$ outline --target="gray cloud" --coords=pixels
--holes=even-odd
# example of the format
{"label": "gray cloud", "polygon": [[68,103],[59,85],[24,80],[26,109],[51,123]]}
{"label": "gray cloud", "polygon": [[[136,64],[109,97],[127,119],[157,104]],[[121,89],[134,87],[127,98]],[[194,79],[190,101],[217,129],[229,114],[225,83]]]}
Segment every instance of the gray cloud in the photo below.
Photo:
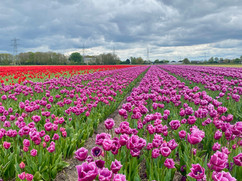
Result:
{"label": "gray cloud", "polygon": [[146,49],[148,45],[151,51],[150,56],[153,60],[157,58],[161,59],[165,58],[174,59],[178,59],[178,57],[186,57],[194,59],[203,59],[205,53],[211,56],[230,57],[236,57],[240,56],[242,47],[242,14],[241,10],[242,6],[242,1],[238,0],[216,0],[212,1],[206,0],[189,0],[185,1],[177,0],[83,0],[44,0],[40,1],[36,0],[29,1],[21,0],[0,0],[0,52],[12,52],[11,41],[14,37],[19,38],[19,51],[55,51],[66,53],[80,49],[85,44],[92,54],[111,51],[114,46],[117,54],[124,60],[130,56],[139,56],[146,57]]}

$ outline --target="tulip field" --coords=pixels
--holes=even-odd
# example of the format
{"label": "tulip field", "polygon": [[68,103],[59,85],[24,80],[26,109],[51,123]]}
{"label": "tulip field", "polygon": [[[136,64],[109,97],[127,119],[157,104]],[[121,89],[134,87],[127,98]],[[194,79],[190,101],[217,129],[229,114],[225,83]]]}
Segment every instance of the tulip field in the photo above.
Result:
{"label": "tulip field", "polygon": [[[140,181],[145,180],[154,181],[191,181],[195,180],[200,181],[242,181],[242,68],[168,65],[135,66],[131,65],[113,66],[26,66],[0,67],[0,180],[25,180],[48,181],[57,179],[59,173],[70,166],[70,161],[73,157],[78,163],[75,167],[78,181],[90,181],[94,180],[105,181]],[[91,135],[96,137],[91,149],[87,149],[84,145]],[[116,120],[109,117],[115,110],[122,120]],[[102,123],[105,129],[97,134],[97,129]]]}

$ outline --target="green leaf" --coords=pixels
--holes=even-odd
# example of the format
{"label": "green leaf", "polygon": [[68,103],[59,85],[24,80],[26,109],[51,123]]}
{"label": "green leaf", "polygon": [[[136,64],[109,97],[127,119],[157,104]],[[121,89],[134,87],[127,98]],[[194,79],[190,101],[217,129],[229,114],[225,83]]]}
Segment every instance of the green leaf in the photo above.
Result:
{"label": "green leaf", "polygon": [[37,171],[34,175],[34,179],[37,180],[41,180],[41,174],[38,172]]}
{"label": "green leaf", "polygon": [[137,175],[135,175],[134,180],[135,181],[141,181],[140,177]]}
{"label": "green leaf", "polygon": [[57,167],[56,166],[52,169],[51,174],[51,178],[54,179],[56,177],[57,173]]}
{"label": "green leaf", "polygon": [[48,168],[48,166],[45,166],[44,168],[40,170],[41,173],[46,171]]}
{"label": "green leaf", "polygon": [[41,175],[44,180],[50,180],[50,178],[48,172],[43,172],[45,173],[41,173],[43,174]]}

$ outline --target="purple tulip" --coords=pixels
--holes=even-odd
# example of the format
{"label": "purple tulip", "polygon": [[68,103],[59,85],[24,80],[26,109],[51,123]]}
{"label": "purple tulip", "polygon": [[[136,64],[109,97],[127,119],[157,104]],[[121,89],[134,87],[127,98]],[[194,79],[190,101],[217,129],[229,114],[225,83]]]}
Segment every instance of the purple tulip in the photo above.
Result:
{"label": "purple tulip", "polygon": [[121,146],[119,143],[119,139],[117,138],[118,139],[113,138],[112,142],[112,146],[111,150],[112,154],[116,155],[117,153],[118,155],[118,151]]}
{"label": "purple tulip", "polygon": [[91,155],[92,153],[93,157],[99,157],[102,153],[102,149],[98,147],[93,147],[91,150]]}
{"label": "purple tulip", "polygon": [[31,156],[35,157],[36,155],[37,157],[37,150],[36,149],[32,149],[30,152]]}
{"label": "purple tulip", "polygon": [[242,153],[239,153],[237,156],[233,157],[234,163],[235,164],[239,166],[242,166]]}
{"label": "purple tulip", "polygon": [[152,124],[149,124],[147,127],[147,129],[149,133],[150,134],[154,134],[156,129],[155,128]]}
{"label": "purple tulip", "polygon": [[103,168],[103,169],[99,171],[99,181],[111,181],[112,175],[112,171],[108,170],[107,168]]}
{"label": "purple tulip", "polygon": [[34,176],[31,174],[26,173],[26,180],[28,181],[32,181]]}
{"label": "purple tulip", "polygon": [[188,132],[187,137],[187,139],[190,144],[194,145],[202,141],[202,137],[200,135],[196,134],[191,134],[191,136]]}
{"label": "purple tulip", "polygon": [[186,120],[185,118],[181,120],[181,124],[186,124],[187,120],[187,118]]}
{"label": "purple tulip", "polygon": [[140,149],[136,148],[132,148],[134,149],[130,149],[130,153],[132,157],[138,157],[140,154]]}
{"label": "purple tulip", "polygon": [[196,155],[197,151],[197,149],[193,148],[192,147],[192,151],[193,155]]}
{"label": "purple tulip", "polygon": [[80,161],[83,161],[87,158],[88,154],[88,150],[86,148],[82,147],[78,149],[75,153],[76,156],[74,157]]}
{"label": "purple tulip", "polygon": [[137,145],[137,148],[141,150],[143,148],[146,146],[146,140],[142,138],[139,138]]}
{"label": "purple tulip", "polygon": [[160,152],[159,149],[156,148],[152,150],[152,158],[156,158],[160,156]]}
{"label": "purple tulip", "polygon": [[45,142],[49,142],[50,140],[50,136],[49,135],[45,135],[44,140]]}
{"label": "purple tulip", "polygon": [[222,147],[221,151],[226,154],[229,155],[231,153],[228,149],[227,147]]}
{"label": "purple tulip", "polygon": [[9,142],[4,141],[3,146],[5,149],[9,149],[11,145],[11,143]]}
{"label": "purple tulip", "polygon": [[236,181],[236,179],[235,178],[231,176],[229,172],[223,172],[225,171],[219,172],[213,171],[212,178],[214,181]]}
{"label": "purple tulip", "polygon": [[47,149],[49,153],[50,152],[51,153],[55,151],[55,146],[54,145],[50,145]]}
{"label": "purple tulip", "polygon": [[122,167],[121,162],[115,159],[116,160],[112,162],[111,165],[111,169],[114,174],[116,174]]}
{"label": "purple tulip", "polygon": [[220,149],[221,145],[217,142],[215,143],[214,144],[212,148],[214,152],[215,151],[216,151]]}
{"label": "purple tulip", "polygon": [[104,139],[102,145],[104,150],[106,151],[110,151],[112,148],[112,142],[114,142],[110,139]]}
{"label": "purple tulip", "polygon": [[175,164],[173,160],[173,159],[166,158],[165,162],[164,163],[164,164],[168,169],[175,168]]}
{"label": "purple tulip", "polygon": [[90,163],[94,161],[93,157],[89,155],[88,155],[86,159],[87,162]]}
{"label": "purple tulip", "polygon": [[59,138],[59,136],[56,132],[53,136],[52,140],[58,140]]}
{"label": "purple tulip", "polygon": [[23,141],[23,145],[26,147],[29,147],[30,145],[30,141],[28,139],[24,139]]}
{"label": "purple tulip", "polygon": [[222,131],[221,133],[218,129],[215,133],[214,138],[216,140],[220,139],[222,136]]}
{"label": "purple tulip", "polygon": [[174,139],[171,140],[167,143],[168,147],[172,150],[174,150],[178,145]]}
{"label": "purple tulip", "polygon": [[181,139],[186,137],[186,131],[185,130],[181,130],[179,133],[179,136]]}
{"label": "purple tulip", "polygon": [[126,176],[122,174],[115,174],[113,178],[113,181],[126,181]]}
{"label": "purple tulip", "polygon": [[98,173],[98,169],[95,163],[94,162],[90,162],[90,163],[85,162],[83,163],[81,164],[83,165],[78,165],[76,166],[78,175],[78,181],[92,181],[97,177]]}
{"label": "purple tulip", "polygon": [[151,150],[153,148],[153,144],[152,143],[148,143],[147,146],[147,150]]}
{"label": "purple tulip", "polygon": [[[25,172],[20,173],[22,174],[18,174],[19,179],[24,180],[25,180],[26,176]],[[1,180],[1,179],[0,178],[0,180]],[[3,180],[2,179],[2,181],[3,181]]]}
{"label": "purple tulip", "polygon": [[172,120],[169,124],[171,128],[171,129],[176,130],[180,127],[180,121],[178,120]]}
{"label": "purple tulip", "polygon": [[105,120],[104,124],[105,124],[106,129],[110,130],[111,129],[112,129],[115,124],[115,122],[112,118],[110,119]]}
{"label": "purple tulip", "polygon": [[165,157],[168,157],[170,155],[171,151],[172,150],[168,147],[161,147],[160,150],[161,155]]}
{"label": "purple tulip", "polygon": [[96,137],[96,144],[101,146],[105,138],[106,139],[110,139],[111,137],[111,135],[104,133],[100,133],[102,134],[97,134]]}
{"label": "purple tulip", "polygon": [[228,155],[222,152],[218,151],[215,152],[217,153],[214,153],[211,157],[210,162],[207,164],[209,168],[218,172],[222,171],[225,167],[226,169],[226,165],[228,162]]}
{"label": "purple tulip", "polygon": [[126,134],[122,134],[121,136],[120,134],[120,138],[119,142],[121,146],[127,145],[126,144],[129,139],[129,136]]}
{"label": "purple tulip", "polygon": [[114,129],[116,134],[120,134],[121,132],[120,133],[120,128],[119,127]]}
{"label": "purple tulip", "polygon": [[131,149],[136,148],[139,141],[139,136],[135,135],[132,135],[129,140],[128,140],[126,145],[128,149]]}
{"label": "purple tulip", "polygon": [[101,160],[95,160],[95,163],[98,168],[102,169],[104,167],[105,163],[105,161]]}
{"label": "purple tulip", "polygon": [[153,147],[157,148],[161,145],[161,141],[163,140],[157,139],[154,138],[152,143],[153,145]]}
{"label": "purple tulip", "polygon": [[185,116],[185,110],[182,109],[179,113],[180,116],[183,117]]}
{"label": "purple tulip", "polygon": [[200,164],[192,164],[192,168],[190,170],[192,171],[187,175],[197,180],[200,179],[205,179],[206,177],[205,173],[205,169],[203,167],[202,168]]}
{"label": "purple tulip", "polygon": [[196,120],[195,116],[189,116],[187,120],[188,124],[192,125],[195,124]]}
{"label": "purple tulip", "polygon": [[233,119],[233,115],[232,114],[228,114],[228,115],[226,119],[227,122],[231,122]]}

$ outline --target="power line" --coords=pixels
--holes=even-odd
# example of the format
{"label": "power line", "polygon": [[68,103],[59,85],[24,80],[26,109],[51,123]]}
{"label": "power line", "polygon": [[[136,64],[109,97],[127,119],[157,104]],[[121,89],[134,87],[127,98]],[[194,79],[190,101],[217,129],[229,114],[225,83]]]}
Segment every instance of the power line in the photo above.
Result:
{"label": "power line", "polygon": [[115,47],[113,45],[113,55],[115,55]]}
{"label": "power line", "polygon": [[[17,64],[17,58],[18,50],[18,46],[19,44],[18,43],[19,39],[15,38],[12,40],[11,39],[12,43],[11,45],[13,48],[13,63],[16,64]],[[19,62],[18,62],[19,64],[21,63]]]}
{"label": "power line", "polygon": [[[83,42],[83,63],[85,63],[85,46]],[[88,65],[88,62],[87,63]]]}
{"label": "power line", "polygon": [[147,47],[147,61],[149,61],[149,54],[150,52],[149,47]]}

